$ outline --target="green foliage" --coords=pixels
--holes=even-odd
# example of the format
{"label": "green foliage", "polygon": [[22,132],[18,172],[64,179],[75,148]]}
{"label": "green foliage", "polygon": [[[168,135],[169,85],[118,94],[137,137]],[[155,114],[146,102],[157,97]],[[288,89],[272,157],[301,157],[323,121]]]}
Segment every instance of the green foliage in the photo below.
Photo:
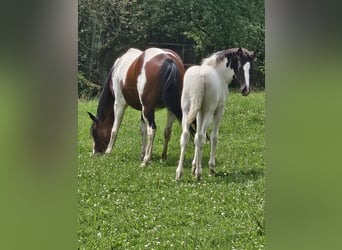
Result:
{"label": "green foliage", "polygon": [[99,95],[101,90],[101,87],[87,80],[82,73],[78,73],[78,90],[79,98],[84,99],[89,99],[100,96]]}
{"label": "green foliage", "polygon": [[190,172],[192,158],[194,151],[190,142],[187,148],[184,173],[181,182],[174,181],[180,150],[179,140],[181,132],[181,126],[175,122],[169,148],[169,159],[164,163],[159,162],[163,144],[163,130],[166,120],[166,111],[162,110],[156,113],[157,130],[153,153],[153,163],[145,168],[140,168],[139,156],[141,139],[139,133],[140,113],[130,108],[127,109],[116,143],[111,154],[97,157],[91,156],[92,140],[89,131],[91,121],[86,112],[96,110],[98,100],[86,101],[79,101],[78,138],[79,167],[78,172],[78,225],[79,249],[194,249],[264,249],[265,241],[264,215],[265,197],[265,162],[264,158],[265,144],[264,140],[265,104],[265,92],[253,92],[246,98],[237,93],[231,93],[226,104],[226,111],[220,127],[220,133],[216,157],[218,174],[215,178],[207,176],[210,148],[208,143],[204,146],[203,157],[203,177],[201,183],[192,177]]}
{"label": "green foliage", "polygon": [[[143,49],[154,44],[160,44],[160,47],[168,47],[165,43],[188,45],[187,49],[194,55],[183,58],[185,63],[199,63],[202,58],[216,51],[233,47],[244,47],[250,50],[258,49],[259,55],[257,64],[255,68],[257,81],[264,83],[264,35],[265,31],[264,20],[264,1],[260,0],[249,1],[245,0],[238,1],[232,0],[176,0],[172,1],[152,0],[141,1],[135,0],[105,0],[99,1],[79,0],[79,70],[84,73],[85,77],[95,82],[103,81],[108,70],[112,65],[115,59],[130,47],[137,47]],[[184,48],[180,46],[169,47],[182,55]]]}

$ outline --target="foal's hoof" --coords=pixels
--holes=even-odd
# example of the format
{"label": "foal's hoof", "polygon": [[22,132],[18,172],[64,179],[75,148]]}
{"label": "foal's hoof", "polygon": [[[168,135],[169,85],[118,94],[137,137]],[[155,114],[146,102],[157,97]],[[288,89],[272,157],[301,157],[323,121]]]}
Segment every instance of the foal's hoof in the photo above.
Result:
{"label": "foal's hoof", "polygon": [[180,181],[181,179],[182,173],[176,173],[176,178],[175,179],[176,181]]}
{"label": "foal's hoof", "polygon": [[148,161],[143,161],[140,166],[140,167],[144,167],[148,165],[153,161],[150,160]]}
{"label": "foal's hoof", "polygon": [[210,169],[209,176],[216,176],[216,171],[212,169]]}
{"label": "foal's hoof", "polygon": [[196,173],[196,166],[192,166],[191,172],[193,177],[194,176],[196,175],[195,171]]}

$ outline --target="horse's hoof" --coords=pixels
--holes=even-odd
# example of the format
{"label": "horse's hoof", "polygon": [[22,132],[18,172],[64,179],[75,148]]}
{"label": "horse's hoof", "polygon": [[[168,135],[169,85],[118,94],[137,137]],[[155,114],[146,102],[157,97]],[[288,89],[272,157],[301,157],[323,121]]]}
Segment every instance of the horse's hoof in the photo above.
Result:
{"label": "horse's hoof", "polygon": [[152,160],[147,160],[149,161],[143,161],[140,166],[143,167],[144,167],[152,163]]}
{"label": "horse's hoof", "polygon": [[196,168],[194,165],[191,170],[192,175],[195,176]]}
{"label": "horse's hoof", "polygon": [[201,179],[201,174],[197,174],[196,177],[197,181],[200,181]]}
{"label": "horse's hoof", "polygon": [[180,181],[181,179],[182,173],[176,173],[176,178],[175,179],[176,181]]}
{"label": "horse's hoof", "polygon": [[210,176],[216,176],[216,171],[212,169],[210,169],[209,177]]}

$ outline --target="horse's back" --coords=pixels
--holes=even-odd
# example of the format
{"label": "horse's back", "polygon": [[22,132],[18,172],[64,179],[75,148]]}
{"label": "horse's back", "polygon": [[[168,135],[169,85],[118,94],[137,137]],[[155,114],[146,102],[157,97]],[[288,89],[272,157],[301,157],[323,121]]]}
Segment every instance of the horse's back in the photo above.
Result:
{"label": "horse's back", "polygon": [[131,48],[115,62],[113,76],[114,92],[121,100],[130,106],[140,111],[147,104],[152,111],[156,107],[164,108],[164,103],[161,97],[161,92],[160,87],[162,83],[160,78],[161,74],[160,71],[163,64],[168,58],[176,63],[181,75],[181,80],[183,79],[184,72],[184,68],[182,60],[174,51],[157,48],[151,48],[141,51],[137,49]]}
{"label": "horse's back", "polygon": [[[144,61],[141,75],[138,80],[138,90],[141,97],[142,102],[147,103],[151,103],[159,108],[163,108],[165,104],[165,100],[163,101],[163,96],[162,92],[161,87],[164,86],[169,79],[169,74],[164,80],[162,76],[163,66],[166,62],[167,64],[167,59],[176,65],[180,78],[177,82],[177,86],[172,86],[172,90],[179,87],[181,91],[182,87],[182,83],[184,72],[184,66],[182,61],[180,57],[174,51],[166,49],[154,48],[150,48],[144,51]],[[179,90],[179,96],[174,98],[180,98],[181,94]],[[171,70],[166,73],[168,74],[172,72]],[[171,64],[168,66],[172,67]]]}
{"label": "horse's back", "polygon": [[198,66],[197,65],[189,68],[185,73],[184,78],[182,98],[182,108],[186,109],[188,105],[194,105],[198,106],[197,109],[208,110],[212,111],[218,103],[220,94],[219,82],[220,81],[216,72],[211,66],[204,65]]}
{"label": "horse's back", "polygon": [[143,52],[137,49],[131,48],[128,51],[119,58],[118,58],[114,64],[113,79],[120,82],[121,80],[125,83],[126,78],[128,69],[129,69],[132,64]]}
{"label": "horse's back", "polygon": [[205,86],[207,90],[219,88],[219,82],[220,80],[216,72],[211,66],[203,65],[199,66],[197,65],[191,67],[185,72],[184,79],[184,88],[187,92],[191,92],[195,89],[200,87],[201,85],[205,85]]}

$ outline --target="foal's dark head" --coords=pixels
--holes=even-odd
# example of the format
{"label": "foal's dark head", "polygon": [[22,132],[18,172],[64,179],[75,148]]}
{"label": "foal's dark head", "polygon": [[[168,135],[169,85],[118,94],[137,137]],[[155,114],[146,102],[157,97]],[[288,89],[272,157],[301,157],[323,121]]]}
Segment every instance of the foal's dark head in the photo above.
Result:
{"label": "foal's dark head", "polygon": [[91,126],[90,131],[93,138],[93,154],[95,155],[104,153],[107,148],[110,138],[111,134],[111,130],[113,122],[112,122],[108,119],[109,120],[105,120],[99,119],[92,114],[88,112],[89,116],[93,120],[93,124]]}
{"label": "foal's dark head", "polygon": [[250,69],[252,66],[253,61],[255,61],[256,57],[256,51],[249,51],[243,48],[236,48],[234,49],[230,49],[225,51],[225,55],[227,59],[227,65],[225,66],[229,67],[234,70],[234,76],[237,80],[239,83],[240,87],[240,91],[243,96],[247,96],[250,92]]}

